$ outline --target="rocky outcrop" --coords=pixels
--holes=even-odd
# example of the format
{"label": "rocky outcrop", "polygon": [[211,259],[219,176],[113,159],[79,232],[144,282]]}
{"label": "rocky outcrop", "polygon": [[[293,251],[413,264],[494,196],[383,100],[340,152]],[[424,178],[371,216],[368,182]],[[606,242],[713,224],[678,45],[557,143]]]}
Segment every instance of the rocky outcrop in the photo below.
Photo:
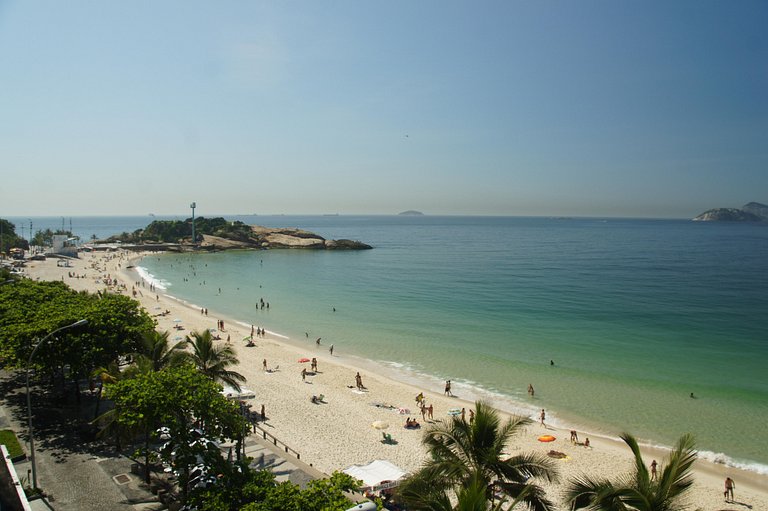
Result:
{"label": "rocky outcrop", "polygon": [[371,249],[372,247],[362,242],[344,239],[336,240],[327,240],[316,234],[299,229],[285,228],[271,228],[260,226],[251,226],[251,235],[244,241],[240,239],[236,240],[208,235],[202,235],[203,241],[199,244],[200,248],[211,250],[221,250],[243,248],[274,249],[316,249],[339,250],[358,250]]}
{"label": "rocky outcrop", "polygon": [[[167,246],[166,250],[176,250],[180,251],[200,249],[210,250],[287,248],[353,250],[371,249],[372,247],[364,243],[350,240],[327,240],[317,234],[297,228],[274,228],[248,225],[240,221],[229,221],[221,217],[213,218],[199,217],[194,225],[191,218],[183,221],[153,221],[144,229],[111,237],[108,242],[140,246],[159,245]],[[193,245],[193,230],[196,243]]]}
{"label": "rocky outcrop", "polygon": [[421,212],[416,210],[408,210],[400,213],[397,215],[406,216],[422,216],[425,214]]}
{"label": "rocky outcrop", "polygon": [[765,221],[765,219],[750,212],[735,208],[718,208],[708,210],[694,218],[693,221],[706,221],[729,222],[758,222]]}

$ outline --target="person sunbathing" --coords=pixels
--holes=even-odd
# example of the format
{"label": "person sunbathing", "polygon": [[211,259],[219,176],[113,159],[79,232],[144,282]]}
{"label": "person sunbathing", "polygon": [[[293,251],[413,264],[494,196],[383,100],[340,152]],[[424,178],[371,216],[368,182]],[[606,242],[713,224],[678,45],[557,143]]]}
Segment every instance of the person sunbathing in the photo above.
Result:
{"label": "person sunbathing", "polygon": [[406,423],[404,427],[407,429],[416,429],[420,428],[420,425],[415,418],[413,419],[412,420],[409,416],[406,420]]}

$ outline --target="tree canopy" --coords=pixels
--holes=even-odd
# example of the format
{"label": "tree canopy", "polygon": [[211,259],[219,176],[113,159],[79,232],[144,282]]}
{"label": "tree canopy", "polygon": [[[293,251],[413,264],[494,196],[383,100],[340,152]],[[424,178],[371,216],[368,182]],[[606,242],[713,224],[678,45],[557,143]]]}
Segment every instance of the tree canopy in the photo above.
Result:
{"label": "tree canopy", "polygon": [[157,428],[164,427],[170,439],[166,449],[159,450],[166,462],[179,471],[180,486],[184,487],[190,478],[190,468],[200,456],[218,469],[223,462],[220,451],[210,449],[209,442],[199,441],[203,436],[210,441],[221,439],[240,439],[247,429],[245,421],[239,411],[237,404],[226,399],[221,393],[222,387],[196,370],[191,363],[139,374],[132,378],[122,379],[105,387],[105,395],[114,402],[115,409],[114,420],[119,429],[142,433],[145,439],[145,456],[149,456],[149,441],[158,437]]}
{"label": "tree canopy", "polygon": [[4,253],[13,248],[17,248],[28,249],[28,242],[24,239],[17,235],[14,224],[7,220],[0,218],[0,253]]}
{"label": "tree canopy", "polygon": [[[109,239],[125,242],[139,243],[146,242],[175,243],[187,238],[191,240],[192,234],[192,217],[185,220],[156,220],[150,223],[146,228],[137,230],[132,233],[124,233]],[[208,235],[223,237],[234,240],[247,241],[251,234],[251,227],[239,221],[229,221],[221,217],[213,218],[198,217],[194,219],[195,236]]]}
{"label": "tree canopy", "polygon": [[135,300],[122,295],[76,292],[61,282],[42,282],[22,279],[11,285],[0,286],[0,359],[9,367],[24,367],[37,341],[59,328],[83,319],[88,321],[87,325],[62,332],[49,341],[51,348],[39,350],[34,361],[36,366],[49,371],[65,365],[69,366],[74,374],[89,374],[95,367],[107,365],[122,355],[138,351],[144,334],[153,330],[154,322]]}

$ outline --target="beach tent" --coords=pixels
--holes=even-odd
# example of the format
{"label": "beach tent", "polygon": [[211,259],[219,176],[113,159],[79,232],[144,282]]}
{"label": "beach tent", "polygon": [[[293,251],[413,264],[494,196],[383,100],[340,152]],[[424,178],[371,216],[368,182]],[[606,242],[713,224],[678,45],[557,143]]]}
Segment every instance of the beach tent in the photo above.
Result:
{"label": "beach tent", "polygon": [[245,400],[255,398],[255,393],[249,389],[242,387],[239,392],[231,387],[224,385],[221,393],[229,399]]}
{"label": "beach tent", "polygon": [[[397,466],[390,462],[385,460],[375,460],[366,465],[355,465],[343,470],[343,472],[357,479],[362,480],[365,487],[369,488],[373,491],[377,491],[389,487],[397,486],[397,481],[407,473]],[[381,485],[382,481],[386,481],[390,482],[389,484]]]}

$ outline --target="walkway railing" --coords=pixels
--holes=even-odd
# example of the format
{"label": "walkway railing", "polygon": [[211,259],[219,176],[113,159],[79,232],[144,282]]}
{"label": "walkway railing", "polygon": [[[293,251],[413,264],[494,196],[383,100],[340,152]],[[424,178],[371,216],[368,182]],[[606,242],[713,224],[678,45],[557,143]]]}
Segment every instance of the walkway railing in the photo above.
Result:
{"label": "walkway railing", "polygon": [[261,432],[264,440],[271,440],[274,445],[283,448],[286,453],[292,453],[297,459],[301,459],[300,453],[295,450],[284,443],[268,432],[263,429],[258,425],[254,423],[254,433],[257,430]]}

